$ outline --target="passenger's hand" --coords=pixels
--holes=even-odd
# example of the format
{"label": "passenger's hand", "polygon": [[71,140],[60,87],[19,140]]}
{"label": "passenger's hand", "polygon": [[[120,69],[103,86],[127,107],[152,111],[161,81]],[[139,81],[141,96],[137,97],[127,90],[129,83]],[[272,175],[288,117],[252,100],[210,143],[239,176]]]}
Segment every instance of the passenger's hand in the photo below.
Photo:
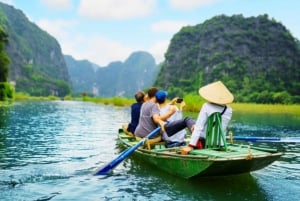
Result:
{"label": "passenger's hand", "polygon": [[160,126],[162,131],[165,132],[165,126],[164,128],[165,122],[161,120],[160,119],[159,124]]}
{"label": "passenger's hand", "polygon": [[193,125],[190,130],[191,133],[193,133],[195,126],[196,125]]}
{"label": "passenger's hand", "polygon": [[183,100],[180,104],[180,106],[179,110],[182,111],[183,111],[183,110],[186,105],[186,104]]}
{"label": "passenger's hand", "polygon": [[181,149],[181,153],[182,155],[186,155],[191,151],[194,149],[190,146],[186,146]]}
{"label": "passenger's hand", "polygon": [[171,105],[175,105],[178,98],[179,97],[174,97],[176,98],[173,98],[169,104]]}

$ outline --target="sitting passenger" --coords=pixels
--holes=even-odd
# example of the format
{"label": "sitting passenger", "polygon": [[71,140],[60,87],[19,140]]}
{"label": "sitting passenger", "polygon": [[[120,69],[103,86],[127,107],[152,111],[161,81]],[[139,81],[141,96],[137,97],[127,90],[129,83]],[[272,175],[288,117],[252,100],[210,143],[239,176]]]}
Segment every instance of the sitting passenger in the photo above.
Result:
{"label": "sitting passenger", "polygon": [[148,94],[149,100],[145,102],[142,106],[140,116],[139,123],[135,131],[134,135],[141,138],[145,137],[152,131],[159,126],[160,126],[162,131],[167,133],[169,137],[173,135],[179,131],[184,129],[187,128],[192,132],[194,128],[195,122],[192,118],[188,117],[170,122],[166,122],[167,119],[174,113],[175,113],[175,109],[174,108],[170,108],[165,114],[161,115],[160,114],[160,110],[157,103],[156,97],[155,95],[158,90],[155,88],[151,88],[148,92]]}
{"label": "sitting passenger", "polygon": [[131,120],[129,124],[126,124],[122,126],[124,132],[126,132],[128,134],[133,135],[133,133],[134,133],[139,121],[139,119],[141,107],[144,101],[145,95],[143,91],[138,91],[135,95],[136,103],[133,103],[131,106]]}
{"label": "sitting passenger", "polygon": [[[183,115],[182,116],[182,111],[185,106],[185,102],[183,100],[180,104],[180,108],[173,104],[176,102],[177,98],[175,98],[172,102],[172,104],[168,104],[167,101],[167,92],[161,90],[156,93],[156,99],[160,109],[160,115],[162,115],[168,112],[172,106],[175,110],[175,114],[174,112],[167,120],[169,122],[176,120],[182,119]],[[183,130],[179,131],[173,135],[169,137],[166,132],[163,133],[162,138],[166,143],[166,147],[168,148],[180,146],[184,146],[186,144],[184,140],[185,139],[186,131],[184,128]]]}
{"label": "sitting passenger", "polygon": [[230,91],[227,88],[221,81],[218,81],[207,85],[199,89],[199,95],[209,102],[204,103],[199,113],[194,130],[192,133],[189,145],[183,149],[181,153],[186,154],[190,151],[195,148],[204,148],[205,144],[207,121],[208,117],[212,114],[216,112],[220,112],[222,121],[222,129],[224,133],[225,133],[232,116],[232,108],[225,104],[232,103],[234,98]]}

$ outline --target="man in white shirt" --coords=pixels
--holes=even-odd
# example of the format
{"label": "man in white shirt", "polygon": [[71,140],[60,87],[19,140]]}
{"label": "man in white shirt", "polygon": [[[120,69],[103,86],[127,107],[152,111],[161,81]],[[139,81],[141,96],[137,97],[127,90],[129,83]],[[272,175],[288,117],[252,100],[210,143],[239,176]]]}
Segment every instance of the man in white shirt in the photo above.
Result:
{"label": "man in white shirt", "polygon": [[204,103],[200,111],[197,119],[196,124],[192,133],[189,145],[182,149],[182,154],[186,154],[190,151],[195,148],[199,148],[204,147],[206,135],[207,120],[210,115],[215,112],[220,112],[222,120],[222,128],[224,133],[225,133],[232,116],[232,108],[226,105],[233,102],[234,98],[230,91],[227,88],[221,81],[218,81],[207,85],[199,89],[199,95],[209,102]]}

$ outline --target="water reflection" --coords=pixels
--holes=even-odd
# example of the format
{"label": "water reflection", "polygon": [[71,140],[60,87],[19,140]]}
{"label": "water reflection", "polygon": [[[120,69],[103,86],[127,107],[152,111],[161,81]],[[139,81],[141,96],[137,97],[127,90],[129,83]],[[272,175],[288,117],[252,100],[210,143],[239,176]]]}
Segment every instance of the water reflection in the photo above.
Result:
{"label": "water reflection", "polygon": [[136,188],[125,186],[118,189],[118,190],[125,193],[122,195],[131,194],[133,198],[139,197],[142,193],[147,199],[151,200],[155,197],[161,197],[162,200],[267,200],[268,195],[266,193],[259,185],[256,178],[250,174],[246,174],[234,176],[201,178],[187,180],[170,175],[159,170],[139,159],[134,157],[134,160],[129,160],[124,162],[124,166],[127,170],[121,173],[115,172],[114,177],[120,178],[121,177],[126,177],[126,181]]}
{"label": "water reflection", "polygon": [[0,168],[1,166],[2,160],[4,160],[5,153],[6,147],[6,134],[7,126],[9,118],[10,106],[8,105],[9,106],[5,105],[7,106],[0,106]]}

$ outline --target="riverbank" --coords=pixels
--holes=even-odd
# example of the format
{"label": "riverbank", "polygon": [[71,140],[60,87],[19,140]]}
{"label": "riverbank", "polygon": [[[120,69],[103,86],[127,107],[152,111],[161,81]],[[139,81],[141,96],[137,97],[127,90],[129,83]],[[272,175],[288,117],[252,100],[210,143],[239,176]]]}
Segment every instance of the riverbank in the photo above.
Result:
{"label": "riverbank", "polygon": [[[233,103],[229,105],[234,109],[232,110],[241,112],[250,113],[254,113],[287,114],[300,115],[300,104],[287,105],[279,104],[267,104],[245,103]],[[84,101],[98,103],[106,104],[110,104],[118,106],[129,106],[133,103],[135,102],[134,99],[123,98],[119,97],[109,98],[95,98],[87,97],[82,100]],[[200,98],[193,98],[185,97],[186,106],[185,109],[186,112],[198,113],[200,110],[201,106],[205,101]]]}
{"label": "riverbank", "polygon": [[[234,111],[249,113],[259,113],[282,114],[289,114],[296,115],[300,116],[300,104],[287,105],[279,104],[266,104],[244,103],[234,103],[230,104]],[[78,101],[93,102],[98,104],[113,105],[122,107],[129,106],[135,102],[136,100],[122,97],[103,98],[99,97],[90,97],[86,96],[82,97],[75,97],[67,96],[63,98],[58,97],[54,96],[42,97],[35,97],[29,96],[25,94],[20,94],[16,93],[15,100],[19,101],[30,100],[69,100]],[[198,113],[200,110],[201,106],[205,101],[199,96],[192,96],[190,95],[183,98],[186,103],[185,112]],[[3,105],[3,102],[0,102],[0,106]]]}

